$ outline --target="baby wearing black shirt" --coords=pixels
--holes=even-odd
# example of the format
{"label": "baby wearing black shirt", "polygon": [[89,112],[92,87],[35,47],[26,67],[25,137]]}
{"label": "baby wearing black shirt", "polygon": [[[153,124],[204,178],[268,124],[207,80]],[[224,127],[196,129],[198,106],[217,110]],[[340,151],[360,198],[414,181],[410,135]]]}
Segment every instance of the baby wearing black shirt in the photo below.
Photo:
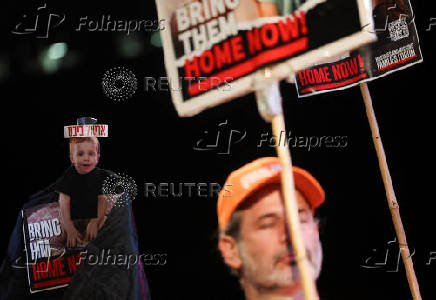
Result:
{"label": "baby wearing black shirt", "polygon": [[67,247],[73,247],[82,244],[95,238],[99,229],[104,225],[106,211],[108,208],[108,203],[102,191],[103,182],[110,174],[106,171],[96,167],[99,159],[99,143],[96,137],[70,138],[70,159],[73,165],[67,170],[62,178],[57,184],[56,189],[59,193],[59,201],[61,212],[61,225],[67,235]]}

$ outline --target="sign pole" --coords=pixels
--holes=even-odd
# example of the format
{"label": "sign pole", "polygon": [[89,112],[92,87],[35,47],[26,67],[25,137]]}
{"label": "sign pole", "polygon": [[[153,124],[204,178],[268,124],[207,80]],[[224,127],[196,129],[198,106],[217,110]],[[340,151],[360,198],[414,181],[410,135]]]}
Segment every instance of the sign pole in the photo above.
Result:
{"label": "sign pole", "polygon": [[392,181],[388,167],[385,153],[379,132],[379,128],[374,111],[371,97],[367,83],[361,83],[360,86],[361,92],[364,100],[366,111],[372,134],[372,136],[378,159],[379,165],[385,188],[388,203],[392,217],[399,244],[401,254],[404,265],[405,266],[406,274],[410,289],[414,300],[420,300],[422,299],[420,294],[418,281],[414,270],[412,258],[409,250],[406,238],[405,230],[404,230],[399,211],[399,205],[397,201],[393,187]]}
{"label": "sign pole", "polygon": [[259,112],[266,121],[272,123],[272,131],[276,141],[276,150],[282,167],[281,174],[281,182],[287,221],[288,230],[293,248],[295,253],[296,260],[305,297],[306,300],[317,300],[319,299],[310,267],[306,254],[305,246],[301,235],[298,211],[298,207],[295,194],[294,180],[292,170],[292,163],[291,156],[286,138],[286,134],[281,134],[286,132],[284,117],[281,104],[281,99],[278,81],[269,79],[270,73],[269,68],[260,72],[266,72],[258,78],[264,81],[258,83],[256,91],[256,96]]}

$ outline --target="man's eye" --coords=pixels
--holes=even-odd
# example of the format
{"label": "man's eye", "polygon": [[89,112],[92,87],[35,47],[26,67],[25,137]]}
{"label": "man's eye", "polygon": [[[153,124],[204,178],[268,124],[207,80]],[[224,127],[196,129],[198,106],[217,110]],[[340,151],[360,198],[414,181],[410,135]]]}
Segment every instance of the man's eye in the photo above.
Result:
{"label": "man's eye", "polygon": [[269,223],[267,224],[262,224],[260,225],[260,229],[265,229],[273,227],[273,224]]}
{"label": "man's eye", "polygon": [[262,229],[264,229],[271,228],[275,226],[275,222],[273,221],[267,221],[269,222],[265,222],[261,223],[259,227]]}
{"label": "man's eye", "polygon": [[311,216],[312,217],[310,212],[306,211],[301,211],[303,212],[299,212],[299,217],[300,223],[307,223],[311,220]]}

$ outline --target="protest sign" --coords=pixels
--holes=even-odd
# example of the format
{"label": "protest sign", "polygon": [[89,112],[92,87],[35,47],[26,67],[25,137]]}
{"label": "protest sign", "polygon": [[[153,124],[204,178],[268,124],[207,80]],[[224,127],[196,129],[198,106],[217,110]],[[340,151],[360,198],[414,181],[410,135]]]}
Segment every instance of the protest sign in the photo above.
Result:
{"label": "protest sign", "polygon": [[[207,108],[218,105],[233,98],[255,91],[260,114],[266,121],[271,122],[274,135],[285,130],[285,125],[278,82],[300,70],[326,59],[346,53],[362,45],[375,40],[369,2],[365,0],[318,0],[298,1],[299,5],[293,7],[291,1],[287,0],[281,2],[248,0],[156,0],[159,17],[168,20],[169,28],[160,32],[164,46],[165,63],[173,101],[179,116],[185,117],[194,115]],[[292,162],[288,148],[277,144],[276,149],[282,167],[281,178],[288,228],[297,260],[298,269],[300,273],[302,289],[306,300],[314,300],[318,298],[300,231],[297,204],[294,189],[294,180],[290,167]]]}
{"label": "protest sign", "polygon": [[26,262],[29,286],[32,293],[67,286],[77,268],[81,258],[81,248],[66,248],[66,235],[61,226],[60,221],[60,210],[58,202],[38,205],[22,211],[23,221],[23,228],[26,258]]}
{"label": "protest sign", "polygon": [[370,45],[362,47],[347,56],[329,63],[315,65],[309,69],[299,71],[295,77],[296,86],[299,97],[309,96],[336,90],[345,89],[359,84],[363,98],[382,177],[386,192],[386,197],[391,214],[398,240],[401,246],[401,254],[413,299],[421,299],[418,281],[415,273],[411,256],[399,211],[399,207],[394,190],[383,145],[381,139],[369,89],[366,81],[373,80],[423,61],[419,43],[419,39],[414,21],[415,17],[409,0],[373,0],[373,15],[378,41]]}
{"label": "protest sign", "polygon": [[348,56],[330,63],[316,65],[308,69],[298,72],[295,79],[296,86],[299,97],[303,97],[330,91],[347,88],[355,85],[359,83],[373,80],[399,70],[406,68],[423,61],[419,44],[419,40],[414,19],[415,17],[409,0],[373,0],[375,6],[373,12],[375,28],[375,32],[377,35],[378,41],[370,45],[364,46],[353,52]]}
{"label": "protest sign", "polygon": [[[370,12],[370,2],[363,0],[315,0],[303,1],[299,7],[281,6],[272,2],[268,3],[251,0],[160,0],[156,2],[160,18],[167,20],[167,29],[160,31],[163,42],[166,68],[174,104],[180,116],[191,116],[209,107],[253,91],[256,87],[252,76],[257,70],[269,66],[284,71],[272,73],[277,80],[288,77],[290,73],[306,68],[324,59],[345,53],[375,39]],[[267,10],[265,5],[271,5]]]}

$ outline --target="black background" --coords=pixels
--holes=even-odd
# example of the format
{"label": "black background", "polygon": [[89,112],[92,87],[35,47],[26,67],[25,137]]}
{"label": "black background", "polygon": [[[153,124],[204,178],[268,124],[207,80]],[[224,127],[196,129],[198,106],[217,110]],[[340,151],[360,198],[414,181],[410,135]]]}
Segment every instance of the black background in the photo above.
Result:
{"label": "black background", "polygon": [[[0,44],[1,154],[2,189],[0,214],[3,235],[0,248],[2,259],[19,210],[28,197],[57,179],[69,165],[67,141],[63,137],[63,126],[75,124],[77,116],[94,116],[103,124],[109,124],[109,138],[102,139],[102,154],[99,166],[133,176],[138,186],[138,196],[134,202],[134,211],[139,232],[140,253],[167,254],[167,263],[163,266],[145,266],[153,299],[236,299],[241,296],[237,281],[228,274],[216,251],[216,197],[144,198],[144,183],[223,183],[229,172],[258,157],[275,155],[274,148],[257,146],[262,133],[270,132],[270,126],[259,117],[253,93],[190,118],[179,118],[172,104],[169,91],[144,91],[143,78],[165,76],[163,53],[161,48],[150,45],[151,31],[127,35],[123,32],[75,32],[80,16],[98,20],[104,14],[119,20],[157,20],[154,1],[78,1],[61,3],[47,0],[47,11],[66,15],[66,21],[51,31],[48,39],[39,39],[32,35],[15,35],[10,32],[25,14],[34,14],[40,2],[24,1],[10,1],[0,10],[1,34]],[[395,236],[361,95],[357,87],[346,90],[298,100],[294,85],[282,82],[281,86],[287,127],[296,136],[347,136],[347,147],[309,149],[302,147],[291,148],[294,164],[307,169],[317,178],[326,190],[326,202],[319,211],[323,221],[322,238],[324,253],[324,265],[318,284],[322,299],[411,299],[403,266],[396,272],[389,272],[396,255],[391,247],[390,265],[379,269],[368,269],[361,266],[377,250],[377,261],[382,261],[388,244]],[[434,82],[433,69],[436,65],[433,42],[436,37],[436,29],[426,31],[434,10],[428,2],[412,1],[425,62],[369,84],[391,173],[410,247],[416,253],[413,257],[423,299],[435,299],[434,278],[436,274],[436,262],[426,266],[431,251],[436,251],[433,210],[434,206],[432,161],[434,136],[430,130]],[[138,89],[133,97],[123,102],[112,101],[103,94],[101,84],[103,73],[116,65],[131,69],[138,79]],[[211,140],[218,129],[218,124],[228,120],[227,130],[247,131],[246,138],[231,147],[230,155],[218,154],[218,150],[196,151],[192,149],[208,130]],[[67,55],[56,72],[45,73],[38,62],[39,55],[50,45],[59,42],[68,43]],[[121,44],[137,42],[141,50],[131,58],[123,55]]]}

